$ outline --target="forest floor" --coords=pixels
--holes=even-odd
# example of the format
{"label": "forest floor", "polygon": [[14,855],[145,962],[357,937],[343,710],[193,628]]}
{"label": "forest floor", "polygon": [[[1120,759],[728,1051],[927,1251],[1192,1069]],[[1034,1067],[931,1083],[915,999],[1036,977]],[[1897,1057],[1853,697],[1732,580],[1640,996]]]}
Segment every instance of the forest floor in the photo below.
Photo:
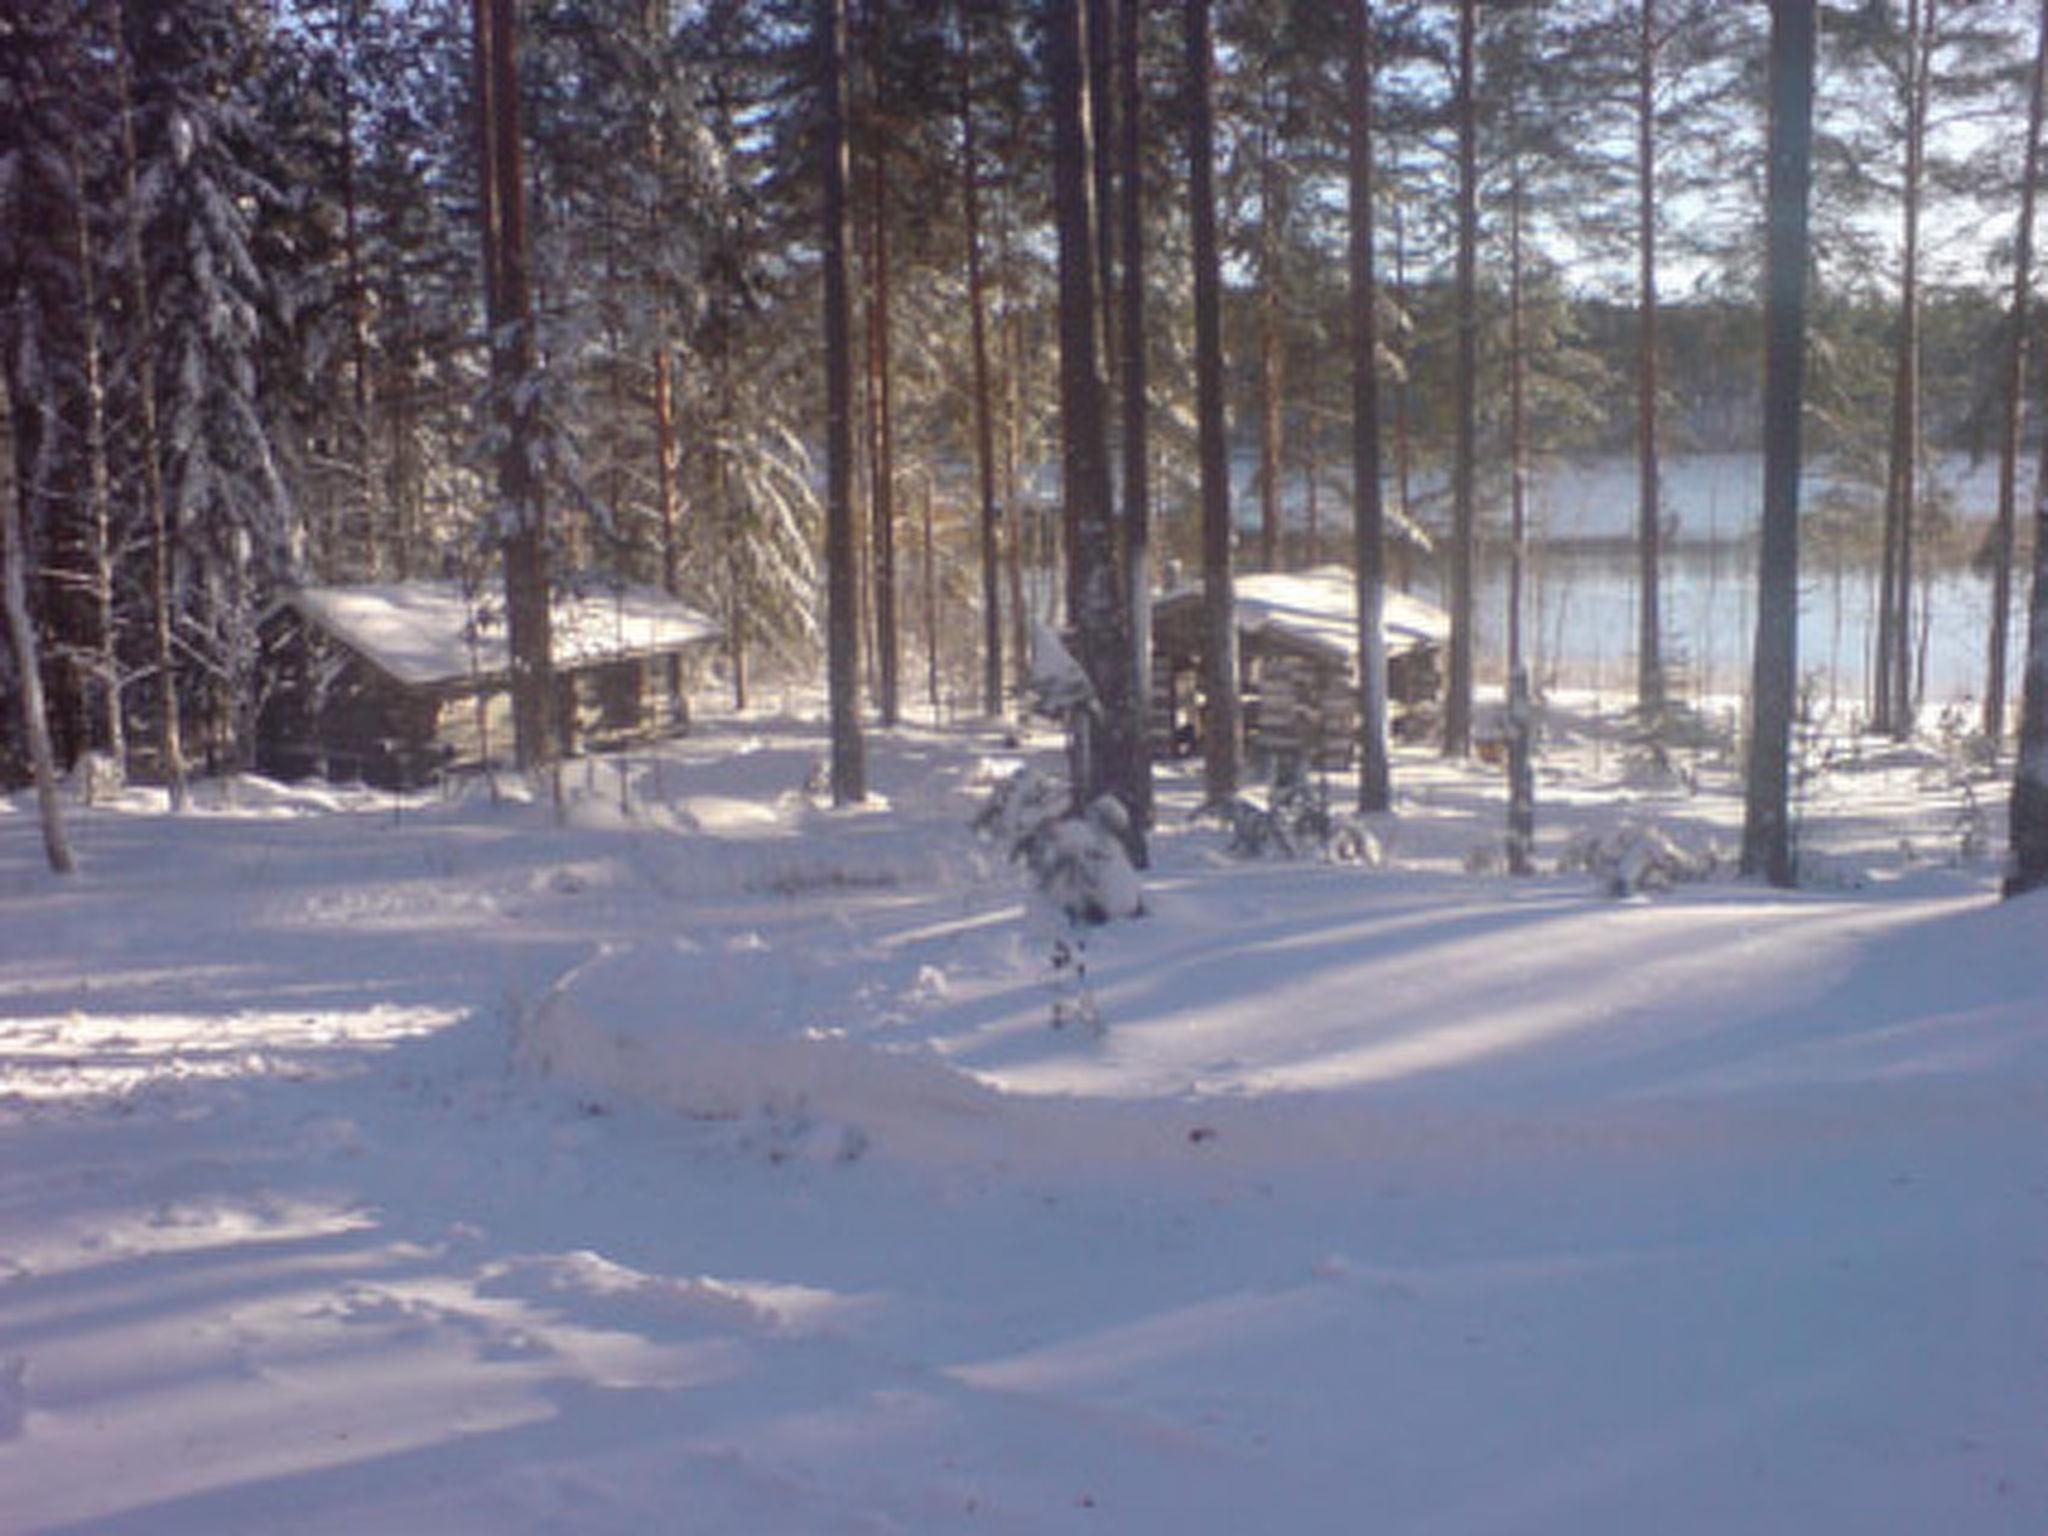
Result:
{"label": "forest floor", "polygon": [[[1727,868],[1741,810],[1727,753],[1711,745],[1650,765],[1617,724],[1568,699],[1551,706],[1540,767],[1538,875],[1499,871],[1500,773],[1403,750],[1379,863],[1232,856],[1186,770],[1166,768],[1144,916],[1091,934],[1085,986],[1102,1028],[1050,1022],[1081,990],[1049,969],[1056,928],[1027,901],[1022,874],[967,830],[993,783],[1021,760],[1057,766],[1056,741],[912,727],[870,737],[872,803],[834,812],[806,791],[824,750],[813,718],[715,715],[657,751],[572,765],[565,809],[476,783],[419,797],[248,779],[207,785],[184,816],[141,788],[71,812],[81,874],[44,872],[31,797],[0,803],[0,1531],[50,1533],[1292,1532],[2031,1533],[2048,1527],[2048,902],[1997,902],[2004,789],[1952,743],[1803,745],[1801,890],[1768,890]],[[1678,859],[1678,884],[1616,897],[1585,855],[1629,847]]]}

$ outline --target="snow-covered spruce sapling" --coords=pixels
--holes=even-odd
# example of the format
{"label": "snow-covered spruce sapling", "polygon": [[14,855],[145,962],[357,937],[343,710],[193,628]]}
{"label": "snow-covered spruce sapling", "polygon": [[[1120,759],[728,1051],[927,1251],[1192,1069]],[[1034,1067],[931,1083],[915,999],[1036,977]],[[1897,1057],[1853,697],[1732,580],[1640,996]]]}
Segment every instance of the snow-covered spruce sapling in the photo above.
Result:
{"label": "snow-covered spruce sapling", "polygon": [[1686,847],[1658,825],[1628,819],[1609,829],[1583,831],[1569,840],[1559,859],[1559,872],[1585,871],[1595,876],[1608,894],[1616,898],[1665,891],[1676,885],[1711,879],[1726,863],[1719,849],[1711,844],[1703,848]]}
{"label": "snow-covered spruce sapling", "polygon": [[1076,1022],[1099,1034],[1105,1025],[1088,981],[1088,933],[1117,918],[1139,916],[1144,910],[1142,887],[1125,850],[1129,816],[1114,796],[1102,795],[1080,815],[1069,814],[1065,788],[1028,766],[1000,782],[973,823],[976,834],[1002,850],[1010,861],[1024,864],[1032,879],[1036,924],[1048,932],[1048,956],[1054,992],[1051,1021],[1056,1028]]}
{"label": "snow-covered spruce sapling", "polygon": [[1810,671],[1801,678],[1792,724],[1792,757],[1789,840],[1793,870],[1799,870],[1806,822],[1827,775],[1835,765],[1827,739],[1825,714],[1820,701],[1820,679],[1818,674]]}
{"label": "snow-covered spruce sapling", "polygon": [[1356,817],[1331,810],[1327,784],[1295,775],[1276,782],[1263,805],[1250,796],[1237,795],[1222,803],[1211,802],[1198,810],[1196,816],[1219,819],[1229,833],[1225,851],[1236,857],[1258,858],[1273,854],[1291,859],[1314,854],[1331,861],[1380,866],[1383,851],[1372,830]]}

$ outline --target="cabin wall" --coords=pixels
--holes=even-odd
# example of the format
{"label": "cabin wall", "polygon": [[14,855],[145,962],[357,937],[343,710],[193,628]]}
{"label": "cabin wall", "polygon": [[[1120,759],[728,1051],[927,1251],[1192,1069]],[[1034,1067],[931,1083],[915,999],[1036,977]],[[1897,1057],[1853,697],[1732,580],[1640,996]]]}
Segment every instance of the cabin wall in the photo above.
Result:
{"label": "cabin wall", "polygon": [[[1285,763],[1329,772],[1349,768],[1355,760],[1359,717],[1355,672],[1349,659],[1282,632],[1263,629],[1239,634],[1240,685],[1248,760],[1265,772]],[[1194,755],[1200,752],[1202,633],[1199,606],[1185,605],[1156,616],[1153,639],[1152,711],[1154,716],[1153,751],[1157,757]],[[1408,740],[1428,733],[1442,686],[1438,651],[1425,645],[1388,658],[1388,696],[1394,707],[1391,730]]]}

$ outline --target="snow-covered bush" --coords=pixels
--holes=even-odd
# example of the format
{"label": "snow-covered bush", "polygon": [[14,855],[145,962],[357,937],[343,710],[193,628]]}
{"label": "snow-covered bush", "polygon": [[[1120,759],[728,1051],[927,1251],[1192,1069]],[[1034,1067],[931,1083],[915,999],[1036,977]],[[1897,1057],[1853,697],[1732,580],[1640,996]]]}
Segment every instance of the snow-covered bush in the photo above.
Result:
{"label": "snow-covered bush", "polygon": [[1080,1022],[1099,1032],[1103,1021],[1087,981],[1087,930],[1118,918],[1139,916],[1144,912],[1142,886],[1125,850],[1130,821],[1122,805],[1111,795],[1100,796],[1081,816],[1069,815],[1064,788],[1027,766],[997,785],[989,801],[973,822],[975,833],[1030,870],[1041,925],[1049,929],[1049,961],[1054,980],[1053,1025]]}
{"label": "snow-covered bush", "polygon": [[1384,853],[1372,830],[1353,816],[1331,810],[1327,788],[1297,780],[1276,785],[1264,805],[1249,797],[1238,796],[1220,805],[1211,804],[1198,813],[1218,817],[1228,832],[1226,851],[1237,857],[1257,858],[1275,854],[1291,859],[1313,854],[1335,862],[1355,862],[1378,868]]}
{"label": "snow-covered bush", "polygon": [[1559,872],[1585,871],[1597,877],[1611,896],[1621,896],[1666,890],[1675,885],[1709,879],[1725,864],[1720,851],[1711,844],[1703,849],[1687,848],[1657,825],[1625,821],[1612,828],[1581,831],[1570,839],[1560,857]]}
{"label": "snow-covered bush", "polygon": [[1622,759],[1620,780],[1627,788],[1644,791],[1697,793],[1697,775],[1680,760],[1671,747],[1661,739],[1649,738],[1631,745]]}
{"label": "snow-covered bush", "polygon": [[126,787],[125,768],[120,759],[108,753],[89,751],[80,755],[70,774],[68,783],[72,796],[79,804],[90,806],[118,796]]}
{"label": "snow-covered bush", "polygon": [[1035,889],[1053,911],[1075,927],[1096,926],[1116,918],[1140,915],[1143,910],[1142,887],[1125,851],[1129,817],[1114,796],[1101,796],[1079,817],[1067,813],[1064,788],[1027,766],[997,785],[989,801],[973,822],[977,833],[1031,872]]}
{"label": "snow-covered bush", "polygon": [[1142,887],[1124,849],[1129,819],[1115,797],[1103,795],[1080,817],[1062,817],[1041,826],[1039,835],[1029,840],[1024,855],[1040,894],[1071,923],[1078,926],[1097,926],[1115,918],[1137,916],[1143,912]]}
{"label": "snow-covered bush", "polygon": [[1067,796],[1063,786],[1028,765],[1015,768],[1006,775],[993,780],[988,799],[971,823],[976,836],[1011,858],[1021,858],[1024,847],[1043,825],[1063,814]]}
{"label": "snow-covered bush", "polygon": [[1952,777],[1961,778],[1971,775],[1996,775],[2000,766],[2000,744],[1987,737],[1977,725],[1974,716],[1957,703],[1942,707],[1936,723],[1935,736]]}

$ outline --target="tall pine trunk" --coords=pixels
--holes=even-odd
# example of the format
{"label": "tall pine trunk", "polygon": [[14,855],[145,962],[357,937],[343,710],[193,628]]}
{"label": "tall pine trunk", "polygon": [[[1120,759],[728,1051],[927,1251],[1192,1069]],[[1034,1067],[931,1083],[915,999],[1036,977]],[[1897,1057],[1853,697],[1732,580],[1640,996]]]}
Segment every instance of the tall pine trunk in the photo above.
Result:
{"label": "tall pine trunk", "polygon": [[[1411,584],[1413,564],[1410,541],[1416,524],[1413,494],[1413,441],[1411,395],[1411,370],[1404,365],[1394,380],[1393,418],[1396,506],[1403,531],[1389,564],[1391,576],[1399,590],[1407,591]],[[1393,301],[1397,311],[1405,315],[1410,308],[1405,221],[1398,197],[1392,207]]]}
{"label": "tall pine trunk", "polygon": [[[1058,254],[1060,349],[1060,413],[1065,521],[1070,529],[1068,608],[1078,643],[1078,659],[1093,684],[1099,704],[1073,784],[1077,807],[1113,793],[1128,812],[1134,811],[1137,756],[1130,705],[1132,659],[1127,630],[1127,606],[1119,578],[1118,543],[1107,441],[1106,392],[1096,345],[1100,312],[1095,287],[1099,264],[1092,204],[1094,154],[1088,97],[1090,74],[1078,0],[1053,0],[1048,10],[1048,56],[1054,135],[1054,191]],[[1134,817],[1129,840],[1134,856],[1142,862],[1142,837]]]}
{"label": "tall pine trunk", "polygon": [[1143,5],[1137,0],[1123,0],[1117,12],[1117,79],[1123,107],[1118,119],[1118,166],[1122,244],[1120,324],[1122,331],[1123,564],[1131,635],[1132,783],[1132,811],[1140,827],[1150,829],[1154,815],[1151,763],[1151,607],[1148,361],[1147,357],[1143,173],[1144,123],[1141,58]]}
{"label": "tall pine trunk", "polygon": [[865,753],[859,718],[858,566],[853,510],[853,369],[847,245],[846,0],[817,0],[816,20],[821,118],[822,265],[827,407],[827,492],[826,503],[827,625],[832,795],[836,806],[865,800]]}
{"label": "tall pine trunk", "polygon": [[552,650],[546,514],[536,463],[540,428],[535,386],[538,361],[532,301],[514,0],[475,0],[484,196],[481,200],[490,327],[494,427],[499,439],[496,471],[509,641],[515,756],[522,770],[546,769],[558,758],[558,725]]}
{"label": "tall pine trunk", "polygon": [[2044,440],[2044,452],[2034,502],[2034,550],[2015,773],[2009,808],[2010,864],[2002,891],[2009,897],[2048,885],[2048,440]]}
{"label": "tall pine trunk", "polygon": [[1282,565],[1283,366],[1281,328],[1281,263],[1283,208],[1282,173],[1270,119],[1273,109],[1270,99],[1264,105],[1268,120],[1257,132],[1260,192],[1258,328],[1260,568],[1276,572]]}
{"label": "tall pine trunk", "polygon": [[1351,354],[1354,553],[1360,758],[1357,805],[1360,812],[1375,813],[1391,809],[1392,788],[1387,736],[1387,669],[1384,634],[1385,542],[1378,371],[1378,290],[1375,265],[1374,80],[1373,8],[1369,0],[1349,0],[1346,57],[1348,112],[1348,239]]}
{"label": "tall pine trunk", "polygon": [[1764,480],[1750,740],[1741,864],[1744,873],[1763,876],[1776,886],[1796,883],[1790,800],[1791,735],[1797,695],[1798,529],[1805,361],[1806,273],[1810,255],[1809,236],[1816,0],[1772,0],[1770,59],[1765,295]]}
{"label": "tall pine trunk", "polygon": [[970,316],[973,378],[974,442],[980,505],[980,564],[982,609],[983,710],[992,720],[1003,713],[1003,645],[999,563],[1000,559],[1001,511],[997,496],[993,414],[993,396],[987,328],[987,296],[981,249],[979,176],[973,90],[972,47],[962,0],[955,0],[955,16],[960,54],[961,190]]}
{"label": "tall pine trunk", "polygon": [[1638,418],[1637,422],[1639,563],[1637,709],[1646,728],[1659,729],[1666,704],[1666,676],[1662,650],[1661,585],[1661,483],[1659,447],[1659,317],[1656,176],[1655,76],[1657,52],[1654,0],[1641,0],[1636,84],[1639,349],[1637,364]]}
{"label": "tall pine trunk", "polygon": [[156,327],[148,271],[144,258],[132,67],[124,28],[115,28],[115,54],[122,132],[125,253],[136,336],[138,458],[141,463],[149,529],[152,647],[157,673],[158,755],[173,811],[184,810],[190,801],[182,735],[182,708],[175,647],[174,546],[163,469],[163,444],[158,412]]}
{"label": "tall pine trunk", "polygon": [[1907,0],[1905,99],[1905,156],[1901,198],[1901,277],[1885,513],[1885,533],[1874,727],[1901,740],[1911,735],[1914,717],[1913,600],[1916,507],[1920,484],[1921,372],[1920,256],[1931,45],[1929,0]]}
{"label": "tall pine trunk", "polygon": [[372,426],[372,382],[370,358],[370,312],[362,262],[357,174],[358,165],[354,68],[354,51],[360,23],[360,0],[344,0],[338,21],[341,158],[340,174],[343,218],[344,284],[350,335],[352,423],[355,484],[364,575],[375,577],[381,569],[381,529],[376,491],[375,436]]}
{"label": "tall pine trunk", "polygon": [[[28,610],[22,525],[27,488],[25,482],[21,494],[0,500],[0,605],[4,605],[5,626],[16,661],[21,722],[30,754],[46,857],[52,872],[69,875],[75,867],[63,817],[34,630]],[[24,409],[24,402],[14,401],[14,409]]]}
{"label": "tall pine trunk", "polygon": [[[1119,116],[1115,72],[1115,37],[1122,0],[1083,0],[1084,54],[1087,66],[1087,116],[1089,121],[1092,226],[1096,255],[1096,299],[1100,320],[1098,344],[1106,401],[1118,396],[1122,334],[1116,316],[1120,298],[1116,271],[1118,251],[1117,226],[1120,211],[1117,196],[1116,124]],[[1111,487],[1114,498],[1115,477],[1112,472]]]}
{"label": "tall pine trunk", "polygon": [[2048,437],[2044,437],[2034,500],[2032,570],[2015,773],[2009,808],[2010,863],[2003,890],[2008,898],[2048,885]]}
{"label": "tall pine trunk", "polygon": [[[1022,467],[1024,455],[1024,379],[1026,363],[1021,337],[1022,317],[1008,299],[1006,287],[1001,335],[1005,359],[1003,462],[1004,503],[1009,510],[1009,534],[1005,554],[1010,616],[1010,650],[1018,693],[1028,688],[1030,665],[1031,602],[1026,585],[1027,546],[1037,509],[1027,505],[1022,486]],[[1004,225],[1003,270],[1009,270],[1010,247],[1007,220]]]}
{"label": "tall pine trunk", "polygon": [[1212,53],[1209,0],[1185,0],[1190,225],[1194,273],[1197,394],[1204,598],[1202,682],[1207,703],[1202,732],[1208,798],[1220,804],[1239,789],[1241,738],[1232,554],[1232,519],[1224,399],[1220,260],[1213,170]]}
{"label": "tall pine trunk", "polygon": [[1459,0],[1456,103],[1458,176],[1455,274],[1457,319],[1453,485],[1453,516],[1450,557],[1450,632],[1443,749],[1446,756],[1469,756],[1472,747],[1474,698],[1476,493],[1478,329],[1477,262],[1478,219],[1477,104],[1475,70],[1477,0]]}
{"label": "tall pine trunk", "polygon": [[749,599],[752,582],[751,547],[747,534],[745,509],[732,484],[732,436],[738,429],[731,340],[728,334],[719,338],[713,357],[718,423],[713,472],[715,503],[719,510],[726,582],[726,646],[734,711],[743,712],[749,707],[752,654]]}
{"label": "tall pine trunk", "polygon": [[[1526,402],[1527,362],[1525,333],[1523,236],[1524,188],[1518,152],[1511,176],[1510,231],[1509,395],[1511,499],[1507,637],[1508,671],[1506,724],[1509,791],[1506,847],[1509,872],[1516,875],[1532,874],[1535,825],[1533,754],[1534,708],[1529,679],[1525,625],[1525,598],[1530,450]],[[1656,719],[1645,706],[1645,719]]]}
{"label": "tall pine trunk", "polygon": [[2014,245],[2014,270],[2000,448],[1997,513],[1993,537],[1993,601],[1988,643],[1986,688],[1982,719],[1984,735],[1996,748],[2005,732],[2009,636],[2017,505],[2017,485],[2029,339],[2037,181],[2039,177],[2044,95],[2048,95],[2048,0],[2044,0],[2037,23],[2035,58],[2032,71],[2023,176]]}
{"label": "tall pine trunk", "polygon": [[101,746],[125,771],[127,748],[120,670],[119,627],[115,586],[116,555],[111,517],[111,496],[102,331],[100,326],[97,260],[85,198],[82,156],[74,144],[71,157],[72,182],[77,193],[74,203],[74,246],[80,284],[81,351],[84,376],[87,489],[86,525],[92,542],[92,591],[98,659]]}
{"label": "tall pine trunk", "polygon": [[888,222],[886,140],[889,129],[880,112],[880,76],[885,46],[882,5],[871,0],[866,11],[865,40],[869,57],[869,216],[867,337],[872,595],[878,711],[883,728],[895,727],[900,717],[900,624],[898,612],[891,317],[891,265]]}
{"label": "tall pine trunk", "polygon": [[662,589],[672,597],[680,594],[681,547],[678,504],[676,488],[677,452],[671,354],[666,338],[666,324],[661,322],[654,358],[653,423],[655,431],[656,497],[661,554]]}

